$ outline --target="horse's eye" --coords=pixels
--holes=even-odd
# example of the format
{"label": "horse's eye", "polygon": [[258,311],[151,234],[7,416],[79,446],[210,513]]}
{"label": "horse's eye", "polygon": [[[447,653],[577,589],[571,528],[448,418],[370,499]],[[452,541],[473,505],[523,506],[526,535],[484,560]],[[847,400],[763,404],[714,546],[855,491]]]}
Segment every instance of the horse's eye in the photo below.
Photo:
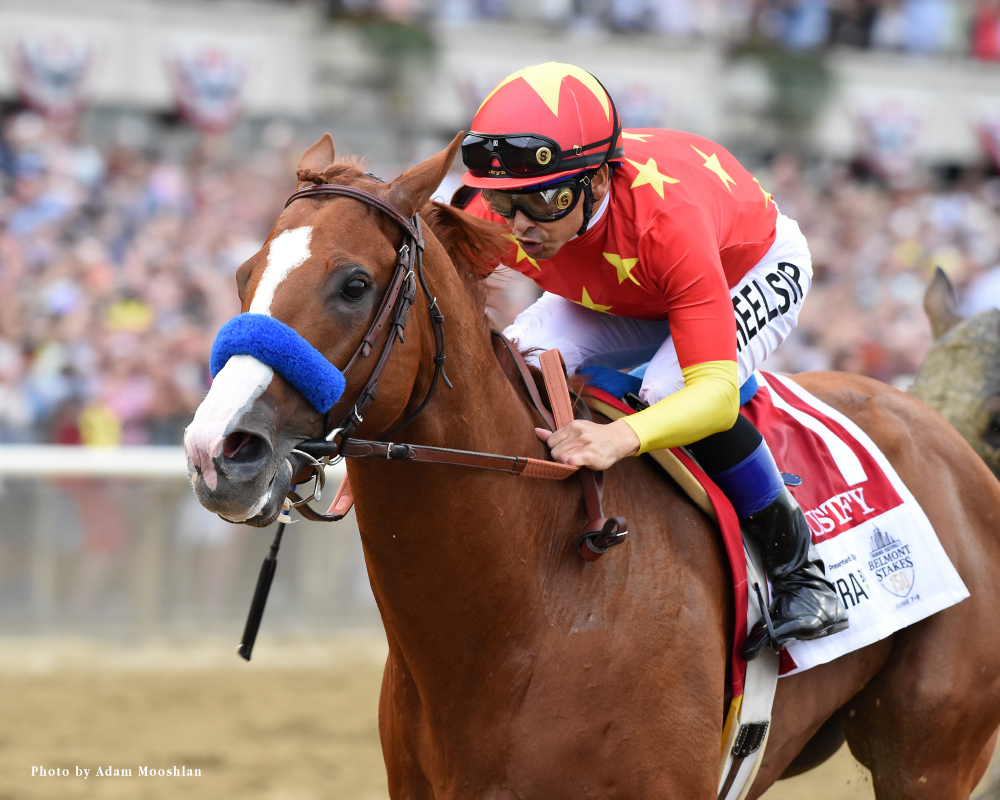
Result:
{"label": "horse's eye", "polygon": [[344,298],[352,301],[356,301],[361,299],[367,290],[369,284],[365,281],[361,279],[353,279],[341,290],[341,294]]}

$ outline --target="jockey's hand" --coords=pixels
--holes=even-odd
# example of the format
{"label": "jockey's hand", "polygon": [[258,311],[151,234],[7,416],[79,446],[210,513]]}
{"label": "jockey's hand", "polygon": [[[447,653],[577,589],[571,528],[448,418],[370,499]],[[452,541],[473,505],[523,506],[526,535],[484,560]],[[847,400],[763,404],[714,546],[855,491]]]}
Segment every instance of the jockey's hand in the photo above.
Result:
{"label": "jockey's hand", "polygon": [[535,428],[536,435],[549,446],[553,459],[560,463],[577,466],[585,466],[597,470],[607,469],[622,458],[637,454],[641,443],[632,428],[622,419],[605,425],[582,420],[574,420],[554,433],[541,428]]}

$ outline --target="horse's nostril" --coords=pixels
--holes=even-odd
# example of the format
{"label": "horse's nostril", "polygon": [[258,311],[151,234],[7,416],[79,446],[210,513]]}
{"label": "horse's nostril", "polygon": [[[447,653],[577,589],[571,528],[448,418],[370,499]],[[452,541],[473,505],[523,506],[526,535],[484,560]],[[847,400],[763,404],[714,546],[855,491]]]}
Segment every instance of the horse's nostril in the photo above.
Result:
{"label": "horse's nostril", "polygon": [[245,463],[257,461],[265,451],[264,441],[260,437],[244,432],[234,432],[224,439],[222,451],[223,455],[226,459],[240,463]]}

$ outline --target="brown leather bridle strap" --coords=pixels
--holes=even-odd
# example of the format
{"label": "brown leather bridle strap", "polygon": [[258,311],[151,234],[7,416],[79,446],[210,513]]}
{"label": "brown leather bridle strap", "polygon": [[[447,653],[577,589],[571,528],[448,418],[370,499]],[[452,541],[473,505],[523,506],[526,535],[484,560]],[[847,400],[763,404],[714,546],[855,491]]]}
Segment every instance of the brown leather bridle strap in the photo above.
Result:
{"label": "brown leather bridle strap", "polygon": [[348,438],[338,444],[315,441],[301,443],[297,449],[315,458],[320,458],[334,454],[352,458],[376,458],[381,460],[444,464],[499,471],[514,475],[561,480],[577,472],[579,467],[523,456],[515,456],[421,445]]}
{"label": "brown leather bridle strap", "polygon": [[407,265],[400,260],[397,264],[389,289],[384,296],[375,318],[369,330],[345,367],[341,372],[345,377],[359,358],[368,356],[379,334],[386,323],[398,296],[399,292],[408,273]]}
{"label": "brown leather bridle strap", "polygon": [[390,460],[445,464],[505,472],[509,474],[561,480],[577,472],[578,467],[527,457],[496,454],[420,445],[367,441],[349,439],[340,447],[340,454],[349,457],[380,458]]}
{"label": "brown leather bridle strap", "polygon": [[418,219],[410,220],[391,204],[373,193],[354,187],[332,184],[319,184],[298,190],[287,199],[285,208],[295,200],[309,197],[340,196],[352,199],[379,210],[398,224],[404,231],[404,242],[399,248],[392,278],[369,330],[352,355],[342,372],[345,376],[360,358],[368,357],[377,338],[392,316],[392,329],[376,364],[361,393],[346,417],[332,431],[348,437],[361,422],[366,411],[376,398],[379,380],[397,339],[402,340],[410,308],[415,300],[416,288],[413,263],[419,268],[424,242]]}
{"label": "brown leather bridle strap", "polygon": [[306,187],[295,192],[286,201],[285,208],[297,199],[314,196],[333,195],[349,197],[380,210],[402,227],[409,239],[413,240],[418,248],[423,249],[424,243],[421,233],[411,221],[392,205],[380,197],[364,190],[354,187],[335,184],[318,184],[313,186]]}

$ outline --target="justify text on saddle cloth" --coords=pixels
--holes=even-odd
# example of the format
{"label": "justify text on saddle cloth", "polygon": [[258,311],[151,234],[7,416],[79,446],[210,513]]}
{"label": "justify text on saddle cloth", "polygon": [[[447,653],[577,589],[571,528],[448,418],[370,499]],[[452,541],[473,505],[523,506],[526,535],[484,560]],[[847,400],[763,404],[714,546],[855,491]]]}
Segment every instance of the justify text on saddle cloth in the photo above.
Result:
{"label": "justify text on saddle cloth", "polygon": [[[650,405],[684,388],[685,382],[667,321],[653,321],[621,317],[588,309],[547,291],[540,299],[520,314],[503,333],[517,342],[521,350],[537,348],[541,351],[559,348],[570,375],[592,365],[623,370],[648,362],[639,396]],[[812,282],[812,262],[807,243],[796,222],[778,213],[775,240],[765,255],[730,291],[736,320],[738,381],[741,386],[781,343],[795,326],[802,303]],[[537,356],[528,355],[528,359],[537,365]]]}

